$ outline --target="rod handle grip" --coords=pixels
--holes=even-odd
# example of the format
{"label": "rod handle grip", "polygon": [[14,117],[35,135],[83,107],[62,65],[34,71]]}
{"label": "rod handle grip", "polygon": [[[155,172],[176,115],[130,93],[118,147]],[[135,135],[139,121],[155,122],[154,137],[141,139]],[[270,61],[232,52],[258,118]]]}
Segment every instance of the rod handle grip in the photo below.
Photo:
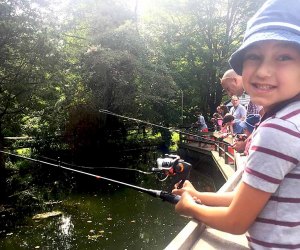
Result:
{"label": "rod handle grip", "polygon": [[[177,204],[181,198],[181,196],[179,195],[174,195],[174,194],[163,191],[162,191],[160,195],[160,197],[163,201],[167,201],[173,204]],[[201,202],[195,201],[196,204],[202,204]]]}
{"label": "rod handle grip", "polygon": [[173,193],[167,193],[169,192],[162,191],[160,195],[160,197],[163,201],[167,201],[173,204],[177,204],[179,201],[181,197],[182,196],[171,194]]}

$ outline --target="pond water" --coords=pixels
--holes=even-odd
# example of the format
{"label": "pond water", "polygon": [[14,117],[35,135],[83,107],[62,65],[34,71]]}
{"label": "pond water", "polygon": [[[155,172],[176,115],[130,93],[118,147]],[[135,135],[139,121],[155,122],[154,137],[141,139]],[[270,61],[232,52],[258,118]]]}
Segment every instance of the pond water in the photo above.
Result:
{"label": "pond water", "polygon": [[[152,197],[147,194],[122,186],[102,181],[87,178],[84,183],[88,188],[84,191],[73,191],[64,198],[60,203],[52,205],[45,210],[39,212],[57,211],[61,211],[62,215],[41,220],[34,220],[30,216],[23,223],[12,230],[4,233],[0,238],[0,249],[79,249],[113,249],[111,250],[126,249],[164,249],[168,244],[181,230],[189,221],[189,218],[179,216],[175,211],[173,205],[158,198]],[[175,181],[170,178],[163,182],[158,181],[154,176],[138,174],[134,184],[149,189],[165,190],[170,191]],[[191,175],[191,179],[196,188],[200,189],[204,187],[204,182],[208,185],[214,185],[209,183],[207,178],[197,171],[193,169]],[[123,175],[130,175],[133,173],[127,173]]]}

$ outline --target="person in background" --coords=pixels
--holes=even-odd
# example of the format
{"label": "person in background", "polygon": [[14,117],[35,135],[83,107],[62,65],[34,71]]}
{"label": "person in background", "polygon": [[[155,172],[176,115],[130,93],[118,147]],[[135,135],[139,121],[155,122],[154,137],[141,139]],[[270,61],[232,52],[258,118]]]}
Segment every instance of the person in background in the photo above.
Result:
{"label": "person in background", "polygon": [[226,105],[222,104],[217,107],[217,111],[222,117],[223,118],[227,113],[228,115],[229,111]]}
{"label": "person in background", "polygon": [[220,80],[221,85],[223,89],[229,97],[232,97],[234,95],[241,97],[244,92],[243,86],[242,77],[236,74],[236,72],[232,69],[230,69],[225,72]]}
{"label": "person in background", "polygon": [[[249,148],[251,140],[251,136],[255,128],[258,126],[261,119],[261,116],[258,114],[252,114],[248,115],[245,121],[240,122],[239,126],[241,127],[243,131],[243,135],[237,135],[237,140],[242,140],[247,142],[246,145],[244,152],[245,155],[248,155]],[[249,140],[247,139],[250,138]]]}
{"label": "person in background", "polygon": [[215,132],[216,131],[220,131],[222,126],[222,121],[223,119],[221,115],[219,115],[221,114],[217,112],[215,113],[214,113],[212,118],[211,119],[211,123],[213,124]]}
{"label": "person in background", "polygon": [[[228,69],[224,74],[221,80],[221,84],[223,88],[226,92],[228,96],[233,97],[231,96],[235,95],[239,97],[244,93],[244,90],[242,76],[238,75],[233,69]],[[254,104],[251,99],[250,100],[247,106],[247,115],[254,114],[258,114],[263,115],[263,110],[262,106]],[[243,152],[245,149],[247,142],[247,141],[251,139],[251,137],[249,137],[249,139],[242,141],[244,140],[237,141],[233,144],[233,148],[238,152]]]}
{"label": "person in background", "polygon": [[212,117],[211,121],[214,125],[215,131],[220,131],[222,129],[222,125],[223,117],[229,112],[227,106],[223,104],[220,104],[216,109],[217,112],[213,114],[213,119]]}
{"label": "person in background", "polygon": [[223,134],[225,133],[227,134],[226,137],[229,134],[233,134],[233,128],[234,120],[234,116],[229,114],[228,114],[224,116],[222,123],[222,127],[220,132]]}
{"label": "person in background", "polygon": [[197,119],[196,124],[197,124],[199,128],[199,132],[208,132],[208,127],[205,121],[205,119],[202,114],[201,112],[197,112],[196,115],[197,115]]}
{"label": "person in background", "polygon": [[242,105],[241,105],[238,97],[234,95],[231,98],[232,106],[229,112],[229,114],[233,115],[235,119],[234,121],[233,128],[233,133],[235,134],[240,133],[240,129],[238,125],[238,124],[246,118],[246,108]]}
{"label": "person in background", "polygon": [[239,134],[243,132],[243,128],[239,126],[239,123],[241,122],[235,122],[235,119],[233,115],[228,114],[224,116],[222,123],[222,127],[220,131],[220,136],[223,138],[227,137],[229,135],[235,135],[233,128],[234,124],[236,126],[236,130],[238,133],[236,134]]}
{"label": "person in background", "polygon": [[[235,96],[234,95],[239,97],[243,95],[244,91],[242,76],[240,76],[232,69],[228,69],[224,74],[220,82],[221,82],[222,87],[229,97]],[[263,110],[262,106],[254,104],[250,98],[250,100],[247,106],[247,115],[252,114],[258,114],[263,115]]]}
{"label": "person in background", "polygon": [[250,249],[300,249],[300,194],[299,190],[300,184],[300,56],[300,5],[298,0],[268,0],[248,22],[244,40],[240,48],[233,53],[229,61],[233,69],[242,76],[245,90],[250,96],[253,102],[263,106],[265,113],[258,127],[253,134],[248,156],[245,163],[241,181],[232,192],[217,193],[196,191],[192,184],[186,179],[182,189],[173,189],[172,193],[182,196],[175,207],[176,211],[183,215],[193,217],[210,227],[234,234],[246,234]]}

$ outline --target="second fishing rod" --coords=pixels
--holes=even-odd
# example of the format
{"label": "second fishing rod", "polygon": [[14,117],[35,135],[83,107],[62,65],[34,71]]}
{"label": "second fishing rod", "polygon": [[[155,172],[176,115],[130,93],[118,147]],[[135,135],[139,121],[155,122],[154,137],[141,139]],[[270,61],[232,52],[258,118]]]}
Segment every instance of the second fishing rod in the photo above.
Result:
{"label": "second fishing rod", "polygon": [[[146,124],[150,126],[156,127],[167,130],[171,132],[175,132],[180,133],[184,135],[194,137],[198,139],[200,139],[204,142],[216,143],[216,141],[211,139],[209,139],[203,136],[198,135],[191,133],[186,132],[178,129],[175,129],[160,125],[142,120],[126,116],[118,114],[115,113],[108,110],[100,109],[99,108],[99,112],[105,114],[117,117],[124,119],[131,120],[140,123]],[[228,146],[233,146],[229,143],[224,141],[218,141],[219,144],[224,144]]]}

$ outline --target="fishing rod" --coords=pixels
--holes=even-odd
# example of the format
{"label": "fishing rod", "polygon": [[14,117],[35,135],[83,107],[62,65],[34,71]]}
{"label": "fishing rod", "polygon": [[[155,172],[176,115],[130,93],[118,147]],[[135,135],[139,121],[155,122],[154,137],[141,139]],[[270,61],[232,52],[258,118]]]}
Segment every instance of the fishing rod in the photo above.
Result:
{"label": "fishing rod", "polygon": [[[205,141],[216,143],[216,141],[209,139],[205,137],[190,133],[177,129],[175,129],[160,125],[152,123],[142,120],[139,119],[126,116],[117,114],[112,112],[108,110],[103,109],[99,109],[98,111],[105,114],[114,116],[125,119],[134,121],[156,127],[160,128],[165,129],[171,132],[175,132],[183,134],[188,136],[192,136],[198,138],[199,138]],[[223,141],[218,141],[218,143],[225,144],[231,146],[231,144],[227,142]]]}
{"label": "fishing rod", "polygon": [[[51,163],[39,160],[25,156],[19,155],[12,153],[0,150],[0,154],[1,153],[17,157],[35,162],[43,164],[60,168],[70,171],[93,177],[100,180],[102,179],[103,180],[114,183],[131,188],[140,192],[148,194],[154,197],[156,197],[173,204],[177,204],[181,197],[181,196],[177,195],[164,191],[160,190],[148,189],[130,184],[102,176],[86,172],[80,170],[74,169],[56,164]],[[184,180],[183,179],[180,183],[179,187],[183,185]],[[176,157],[176,162],[180,162],[179,161]]]}

